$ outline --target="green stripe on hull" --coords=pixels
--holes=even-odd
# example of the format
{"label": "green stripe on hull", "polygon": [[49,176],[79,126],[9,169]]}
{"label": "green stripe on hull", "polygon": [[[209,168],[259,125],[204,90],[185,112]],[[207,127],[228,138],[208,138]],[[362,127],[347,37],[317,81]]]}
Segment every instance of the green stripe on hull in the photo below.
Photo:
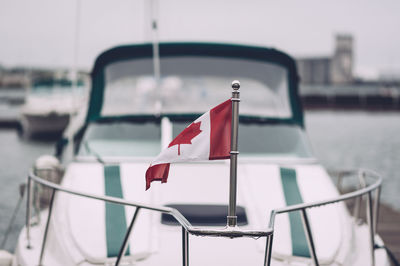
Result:
{"label": "green stripe on hull", "polygon": [[[305,233],[301,218],[299,210],[294,212],[290,212],[289,215],[290,226],[292,245],[292,254],[295,256],[307,257],[311,257],[309,251]],[[286,203],[288,206],[291,205],[303,203],[303,201],[299,189],[297,181],[296,172],[294,169],[286,168],[281,168],[280,170],[282,185],[284,193]]]}
{"label": "green stripe on hull", "polygon": [[[107,257],[114,257],[118,256],[119,251],[124,239],[125,234],[127,229],[125,210],[124,206],[122,205],[106,202],[105,208],[106,220],[106,230],[107,252]],[[120,169],[118,165],[104,165],[105,194],[108,196],[123,198],[122,185],[121,187]],[[129,246],[128,245],[125,255],[130,255]]]}

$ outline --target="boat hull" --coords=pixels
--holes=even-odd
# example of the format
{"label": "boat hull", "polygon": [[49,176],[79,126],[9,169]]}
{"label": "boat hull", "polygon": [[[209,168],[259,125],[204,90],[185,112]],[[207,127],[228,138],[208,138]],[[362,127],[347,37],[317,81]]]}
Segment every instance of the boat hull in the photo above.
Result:
{"label": "boat hull", "polygon": [[21,122],[23,129],[24,134],[29,137],[49,134],[50,135],[61,135],[67,126],[70,120],[70,115],[66,113],[61,114],[52,112],[51,113],[41,114],[32,114],[26,113],[22,115]]}

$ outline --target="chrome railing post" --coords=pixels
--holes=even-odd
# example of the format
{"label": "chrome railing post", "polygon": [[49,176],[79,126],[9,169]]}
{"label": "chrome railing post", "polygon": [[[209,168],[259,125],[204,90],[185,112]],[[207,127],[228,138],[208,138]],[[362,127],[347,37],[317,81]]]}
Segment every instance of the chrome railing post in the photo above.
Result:
{"label": "chrome railing post", "polygon": [[366,211],[367,221],[369,233],[370,242],[371,260],[371,265],[374,266],[375,264],[375,260],[374,245],[375,247],[374,238],[374,233],[373,216],[372,201],[372,197],[371,192],[368,192],[367,194],[367,198]]}
{"label": "chrome railing post", "polygon": [[338,175],[337,183],[337,187],[340,193],[341,191],[342,193],[342,181],[344,173],[345,172],[339,172]]}
{"label": "chrome railing post", "polygon": [[189,235],[185,228],[183,226],[182,228],[182,258],[183,266],[188,266],[189,264]]}
{"label": "chrome railing post", "polygon": [[38,266],[42,266],[42,263],[44,254],[45,246],[46,244],[49,227],[51,217],[53,206],[54,199],[55,195],[56,189],[52,189],[52,193],[51,195],[50,202],[49,206],[48,215],[45,228],[43,239],[41,249]]}
{"label": "chrome railing post", "polygon": [[374,235],[377,234],[377,228],[379,215],[380,197],[381,187],[378,187],[375,192],[375,197],[374,204],[373,215],[374,219],[373,221]]}
{"label": "chrome railing post", "polygon": [[136,219],[140,209],[141,209],[140,207],[136,207],[136,209],[133,217],[126,233],[122,244],[116,261],[115,266],[117,266],[119,265],[121,260],[125,253],[128,245],[128,241],[132,230]]}
{"label": "chrome railing post", "polygon": [[353,211],[353,216],[355,219],[356,222],[359,219],[360,215],[360,207],[362,199],[362,195],[359,196],[355,198],[355,203]]}
{"label": "chrome railing post", "polygon": [[30,249],[31,247],[30,230],[30,226],[31,208],[31,204],[32,190],[31,192],[32,186],[32,181],[30,175],[28,175],[27,186],[27,197],[26,216],[26,230],[27,244],[27,248]]}
{"label": "chrome railing post", "polygon": [[265,251],[264,266],[269,266],[271,261],[272,253],[273,233],[269,235],[268,235],[266,239],[266,247]]}
{"label": "chrome railing post", "polygon": [[[357,219],[361,218],[360,217],[361,207],[362,200],[362,196],[358,196],[360,197],[356,197],[355,202],[355,204],[353,212],[353,216]],[[359,184],[359,188],[364,188],[366,187],[365,178],[365,174],[363,170],[359,170],[358,173]]]}
{"label": "chrome railing post", "polygon": [[301,211],[301,216],[303,223],[304,228],[306,232],[306,237],[308,245],[308,246],[314,265],[318,266],[319,265],[316,253],[312,235],[310,226],[305,208],[302,208]]}
{"label": "chrome railing post", "polygon": [[32,209],[34,213],[32,214],[35,219],[35,223],[39,224],[41,223],[40,218],[40,194],[42,193],[42,189],[41,185],[37,184],[38,183],[33,183],[32,188]]}

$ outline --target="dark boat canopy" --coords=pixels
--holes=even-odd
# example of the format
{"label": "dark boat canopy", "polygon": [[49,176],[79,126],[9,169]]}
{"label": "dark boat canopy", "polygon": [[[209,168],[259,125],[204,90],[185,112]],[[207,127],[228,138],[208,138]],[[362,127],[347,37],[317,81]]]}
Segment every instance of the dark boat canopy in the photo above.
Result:
{"label": "dark boat canopy", "polygon": [[159,60],[153,59],[153,44],[144,44],[119,46],[103,52],[96,60],[92,73],[92,86],[86,122],[119,119],[153,119],[168,116],[171,120],[176,119],[193,121],[200,115],[219,103],[229,98],[231,94],[230,84],[235,78],[241,82],[241,95],[240,116],[241,122],[272,123],[280,123],[295,124],[303,126],[303,114],[298,93],[298,79],[295,62],[291,57],[284,53],[274,49],[251,46],[209,43],[159,43]]}

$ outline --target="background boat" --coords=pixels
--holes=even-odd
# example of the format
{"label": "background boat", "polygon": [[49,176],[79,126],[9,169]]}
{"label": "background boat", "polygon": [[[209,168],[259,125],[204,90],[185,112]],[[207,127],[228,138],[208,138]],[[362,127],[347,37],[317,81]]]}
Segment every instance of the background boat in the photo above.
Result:
{"label": "background boat", "polygon": [[28,92],[25,100],[25,104],[21,107],[21,122],[24,135],[28,137],[43,136],[60,136],[70,121],[78,112],[82,108],[86,105],[87,91],[83,83],[79,83],[75,87],[70,80],[54,80],[50,79],[46,80],[36,81],[33,86]]}

